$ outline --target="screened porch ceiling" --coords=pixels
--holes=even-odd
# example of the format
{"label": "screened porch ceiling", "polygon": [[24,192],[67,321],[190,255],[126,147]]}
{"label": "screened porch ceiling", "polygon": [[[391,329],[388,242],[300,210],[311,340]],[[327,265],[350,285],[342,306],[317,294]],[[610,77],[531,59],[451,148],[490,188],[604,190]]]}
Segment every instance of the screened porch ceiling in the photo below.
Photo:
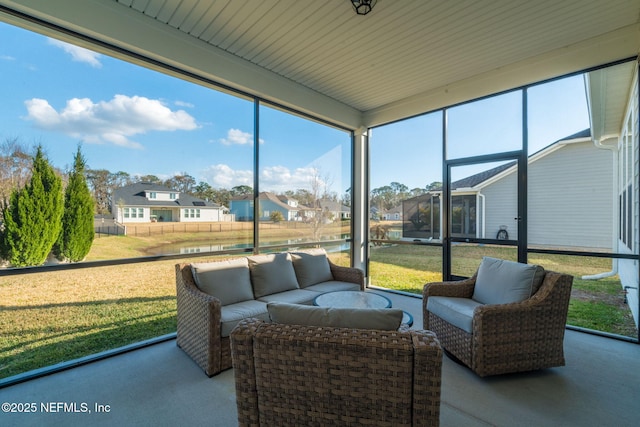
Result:
{"label": "screened porch ceiling", "polygon": [[[640,3],[636,0],[544,0],[528,1],[500,0],[379,0],[371,13],[365,16],[356,15],[349,0],[58,0],[54,2],[37,0],[0,1],[1,5],[72,32],[65,35],[6,9],[1,10],[0,19],[55,37],[78,43],[78,35],[85,37],[81,45],[130,60],[124,51],[141,55],[133,62],[142,62],[146,58],[253,95],[282,104],[353,129],[384,123],[460,102],[636,55],[640,50]],[[95,40],[106,44],[96,47]]]}

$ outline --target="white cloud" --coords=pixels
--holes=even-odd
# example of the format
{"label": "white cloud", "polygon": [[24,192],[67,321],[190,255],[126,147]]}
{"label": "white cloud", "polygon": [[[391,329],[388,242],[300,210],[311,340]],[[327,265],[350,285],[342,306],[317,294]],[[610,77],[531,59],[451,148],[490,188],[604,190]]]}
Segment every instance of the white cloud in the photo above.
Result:
{"label": "white cloud", "polygon": [[192,130],[198,127],[194,118],[183,110],[173,111],[159,101],[137,96],[130,97],[123,95],[116,95],[112,100],[95,103],[87,98],[74,98],[68,101],[63,109],[57,111],[44,99],[35,98],[25,101],[28,112],[28,119],[32,120],[39,128],[62,133],[89,143],[111,143],[116,145],[134,148],[142,148],[139,143],[129,140],[129,137],[152,131]]}
{"label": "white cloud", "polygon": [[14,57],[7,55],[0,55],[0,59],[8,61],[15,61],[15,57]]}
{"label": "white cloud", "polygon": [[309,167],[297,168],[292,171],[288,168],[284,166],[273,166],[262,169],[260,177],[261,190],[274,192],[275,193],[283,192],[287,190],[307,189],[309,190],[314,176],[318,173],[315,167]]}
{"label": "white cloud", "polygon": [[101,55],[97,53],[87,49],[54,39],[48,37],[48,43],[63,50],[70,55],[73,61],[86,63],[95,68],[101,68],[102,66],[100,61]]}
{"label": "white cloud", "polygon": [[[228,130],[226,138],[220,139],[220,142],[225,145],[249,145],[253,144],[254,137],[251,133],[245,132],[239,129],[232,128]],[[264,140],[260,138],[260,144],[264,144]]]}
{"label": "white cloud", "polygon": [[215,188],[223,188],[230,189],[236,186],[245,185],[252,187],[254,186],[253,177],[253,172],[250,170],[235,170],[225,164],[217,164],[211,166],[204,171],[203,175],[206,181]]}
{"label": "white cloud", "polygon": [[228,130],[227,137],[220,140],[222,144],[229,145],[244,145],[253,143],[253,138],[252,134],[242,131],[238,129],[232,129],[234,128]]}
{"label": "white cloud", "polygon": [[[292,170],[284,166],[272,166],[262,169],[260,176],[260,190],[279,194],[289,190],[293,190],[304,189],[311,190],[311,183],[315,180],[323,178],[317,176],[318,172],[317,167],[303,167]],[[225,164],[212,165],[202,172],[203,179],[215,188],[224,188],[229,189],[241,185],[254,186],[253,178],[253,174],[251,170],[236,170]],[[319,185],[324,185],[321,181]]]}
{"label": "white cloud", "polygon": [[177,100],[179,101],[175,101],[174,104],[180,107],[189,108],[194,108],[194,105],[188,102]]}

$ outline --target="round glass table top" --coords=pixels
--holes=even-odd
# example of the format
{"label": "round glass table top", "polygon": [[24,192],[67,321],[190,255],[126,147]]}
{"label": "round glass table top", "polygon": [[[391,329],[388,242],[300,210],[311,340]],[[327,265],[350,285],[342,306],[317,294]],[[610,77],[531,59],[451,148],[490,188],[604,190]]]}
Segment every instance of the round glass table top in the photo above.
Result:
{"label": "round glass table top", "polygon": [[323,307],[346,308],[391,308],[391,301],[385,297],[374,293],[359,291],[335,291],[322,294],[315,298],[314,305]]}

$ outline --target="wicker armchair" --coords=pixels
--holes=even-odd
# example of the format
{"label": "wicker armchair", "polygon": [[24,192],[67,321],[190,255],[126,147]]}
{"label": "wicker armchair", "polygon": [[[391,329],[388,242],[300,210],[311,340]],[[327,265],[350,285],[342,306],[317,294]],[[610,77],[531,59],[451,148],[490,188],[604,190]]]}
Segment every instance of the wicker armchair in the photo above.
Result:
{"label": "wicker armchair", "polygon": [[[219,299],[203,292],[196,286],[192,272],[191,265],[187,263],[182,263],[175,266],[176,276],[177,308],[177,346],[187,353],[205,372],[208,376],[212,376],[232,367],[229,336],[223,336],[221,329],[222,305]],[[359,269],[335,265],[329,261],[331,272],[335,280],[359,284],[363,289],[364,285],[363,271]]]}
{"label": "wicker armchair", "polygon": [[387,331],[265,323],[254,318],[241,321],[231,335],[239,426],[358,426],[365,425],[388,426],[439,426],[442,349],[431,331],[409,330]]}
{"label": "wicker armchair", "polygon": [[433,283],[425,284],[423,291],[423,328],[435,332],[444,350],[481,376],[527,371],[565,365],[563,341],[573,277],[569,275],[546,271],[541,285],[537,292],[522,302],[492,305],[480,305],[473,310],[472,333],[468,333],[427,310],[429,298],[435,296],[442,296],[458,298],[472,298],[477,275],[463,281]]}

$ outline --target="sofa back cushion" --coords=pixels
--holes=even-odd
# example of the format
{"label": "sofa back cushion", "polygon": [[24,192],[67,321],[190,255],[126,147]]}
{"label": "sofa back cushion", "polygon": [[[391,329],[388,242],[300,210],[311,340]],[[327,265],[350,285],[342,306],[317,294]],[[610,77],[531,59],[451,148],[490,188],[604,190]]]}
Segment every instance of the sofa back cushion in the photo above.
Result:
{"label": "sofa back cushion", "polygon": [[250,277],[249,265],[246,257],[223,261],[219,261],[203,263],[192,263],[191,267],[196,285],[199,289],[208,294],[216,297],[220,300],[222,305],[227,305],[239,302],[250,300],[254,298]]}
{"label": "sofa back cushion", "polygon": [[544,278],[545,272],[542,266],[520,263],[488,257],[484,257],[478,270],[474,291],[472,299],[483,304],[503,304],[524,301],[537,292]]}
{"label": "sofa back cushion", "polygon": [[331,272],[329,262],[325,250],[320,248],[301,251],[291,253],[293,265],[299,286],[303,288],[314,285],[319,283],[333,280],[333,276]]}
{"label": "sofa back cushion", "polygon": [[249,267],[251,277],[251,281],[255,298],[259,298],[263,296],[295,289],[299,288],[290,253],[275,254],[257,255],[248,257]]}
{"label": "sofa back cushion", "polygon": [[309,326],[339,327],[361,329],[392,330],[397,330],[401,324],[403,313],[401,309],[363,309],[322,307],[283,303],[268,303],[267,308],[271,321],[275,323]]}

